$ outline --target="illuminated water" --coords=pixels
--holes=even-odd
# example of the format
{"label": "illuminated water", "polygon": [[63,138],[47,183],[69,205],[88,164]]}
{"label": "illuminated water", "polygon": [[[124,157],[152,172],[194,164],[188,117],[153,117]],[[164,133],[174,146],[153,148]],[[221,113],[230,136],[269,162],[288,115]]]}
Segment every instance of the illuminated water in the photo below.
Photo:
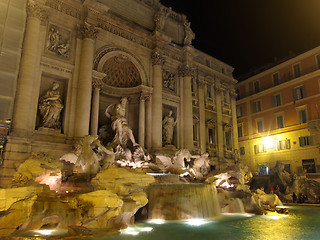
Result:
{"label": "illuminated water", "polygon": [[203,240],[220,239],[227,240],[231,239],[262,240],[280,240],[284,239],[289,240],[293,239],[306,240],[320,239],[320,207],[296,207],[291,207],[288,215],[273,214],[268,216],[232,215],[223,216],[211,221],[206,221],[200,220],[192,222],[183,221],[158,223],[148,222],[139,223],[121,233],[94,239],[98,240],[184,240]]}

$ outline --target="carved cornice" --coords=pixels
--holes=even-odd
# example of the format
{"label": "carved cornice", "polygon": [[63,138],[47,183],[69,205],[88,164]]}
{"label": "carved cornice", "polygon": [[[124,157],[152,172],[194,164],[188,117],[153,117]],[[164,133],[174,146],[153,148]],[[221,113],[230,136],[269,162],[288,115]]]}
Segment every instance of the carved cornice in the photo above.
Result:
{"label": "carved cornice", "polygon": [[162,66],[165,62],[165,58],[161,56],[158,52],[154,52],[151,57],[152,63],[152,65],[160,65]]}
{"label": "carved cornice", "polygon": [[28,17],[34,17],[40,19],[41,21],[45,20],[48,16],[48,14],[44,6],[40,3],[43,1],[29,0],[27,4],[27,13]]}
{"label": "carved cornice", "polygon": [[99,32],[98,28],[97,28],[93,25],[90,24],[86,22],[85,21],[83,25],[78,25],[78,35],[79,37],[84,39],[87,38],[94,39],[98,36],[97,35]]}
{"label": "carved cornice", "polygon": [[184,77],[189,77],[187,76],[191,77],[194,76],[195,72],[195,69],[188,65],[180,65],[178,69],[179,75],[179,76]]}
{"label": "carved cornice", "polygon": [[82,20],[83,18],[82,14],[81,9],[69,4],[62,0],[46,0],[46,6],[47,6],[60,12],[72,17]]}

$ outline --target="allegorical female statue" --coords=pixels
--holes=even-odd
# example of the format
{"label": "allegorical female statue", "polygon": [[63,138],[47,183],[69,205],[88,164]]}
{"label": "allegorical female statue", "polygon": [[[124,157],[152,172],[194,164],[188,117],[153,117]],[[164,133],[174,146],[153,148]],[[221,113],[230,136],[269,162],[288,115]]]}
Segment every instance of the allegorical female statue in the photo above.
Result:
{"label": "allegorical female statue", "polygon": [[163,125],[163,143],[164,145],[168,145],[172,144],[173,135],[173,131],[175,126],[177,122],[173,117],[172,114],[173,113],[172,110],[170,110],[167,116],[165,116],[162,123]]}
{"label": "allegorical female statue", "polygon": [[61,129],[60,114],[63,107],[59,89],[59,85],[57,82],[53,82],[52,87],[52,88],[45,93],[39,100],[39,108],[42,119],[43,120],[41,126],[44,127],[56,129]]}

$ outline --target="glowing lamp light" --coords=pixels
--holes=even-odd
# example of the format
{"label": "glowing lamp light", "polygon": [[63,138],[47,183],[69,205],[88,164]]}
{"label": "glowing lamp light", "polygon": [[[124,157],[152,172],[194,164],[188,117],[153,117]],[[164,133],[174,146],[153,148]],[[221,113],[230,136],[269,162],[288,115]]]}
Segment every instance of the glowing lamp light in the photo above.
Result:
{"label": "glowing lamp light", "polygon": [[263,144],[265,145],[266,149],[275,149],[276,147],[276,142],[274,141],[273,140],[271,137],[264,137],[263,140]]}

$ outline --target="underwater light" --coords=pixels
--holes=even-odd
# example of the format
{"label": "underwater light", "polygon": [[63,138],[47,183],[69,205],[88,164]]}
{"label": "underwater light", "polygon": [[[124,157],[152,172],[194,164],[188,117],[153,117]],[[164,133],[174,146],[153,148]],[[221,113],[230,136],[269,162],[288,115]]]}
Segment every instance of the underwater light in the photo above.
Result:
{"label": "underwater light", "polygon": [[222,213],[222,215],[225,215],[228,216],[226,215],[235,216],[250,217],[256,216],[254,215],[256,214],[242,213]]}
{"label": "underwater light", "polygon": [[153,230],[153,228],[151,227],[128,227],[128,228],[121,230],[121,234],[132,235],[136,236],[137,235],[141,232],[149,232]]}
{"label": "underwater light", "polygon": [[148,221],[149,223],[158,224],[164,224],[165,222],[165,220],[161,219],[152,219]]}
{"label": "underwater light", "polygon": [[276,212],[271,212],[267,214],[266,217],[274,220],[277,220],[283,217],[287,217],[288,216],[283,214],[279,214]]}
{"label": "underwater light", "polygon": [[57,231],[54,229],[43,229],[39,230],[34,230],[34,232],[39,234],[42,235],[47,235],[45,236],[53,235],[54,231],[55,232]]}
{"label": "underwater light", "polygon": [[153,228],[151,227],[142,227],[144,228],[139,228],[140,231],[145,232],[149,232],[153,230]]}
{"label": "underwater light", "polygon": [[205,224],[206,224],[209,222],[203,219],[188,219],[187,221],[186,219],[186,224],[194,226],[199,226]]}

